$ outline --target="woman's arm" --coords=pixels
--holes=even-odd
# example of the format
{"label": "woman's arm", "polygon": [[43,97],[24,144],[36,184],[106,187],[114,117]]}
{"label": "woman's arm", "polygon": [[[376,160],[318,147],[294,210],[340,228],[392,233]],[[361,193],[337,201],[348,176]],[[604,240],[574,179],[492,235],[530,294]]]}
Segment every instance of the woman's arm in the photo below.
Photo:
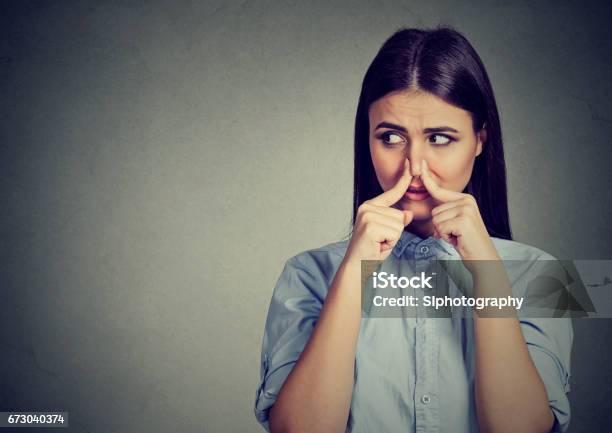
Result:
{"label": "woman's arm", "polygon": [[283,385],[276,401],[270,411],[269,425],[272,433],[315,432],[319,433],[344,432],[346,428],[354,380],[354,369],[355,353],[361,315],[360,277],[361,273],[359,262],[343,261],[335,275],[314,330],[301,355]]}
{"label": "woman's arm", "polygon": [[[554,424],[554,416],[550,408],[545,386],[531,358],[517,318],[510,315],[506,309],[503,317],[474,317],[476,348],[476,373],[475,382],[476,404],[480,429],[482,433],[514,432],[529,433],[549,432]],[[442,238],[454,246],[468,270],[472,273],[474,284],[474,297],[504,297],[513,295],[502,261],[489,235],[479,210],[476,199],[472,195],[449,190],[442,187],[430,176],[427,160],[423,160],[422,180],[431,196],[442,204],[431,210],[435,237]],[[488,312],[483,310],[483,316]]]}
{"label": "woman's arm", "polygon": [[269,426],[272,433],[344,433],[346,429],[354,381],[355,354],[361,319],[361,260],[385,260],[391,253],[406,226],[412,221],[414,214],[410,211],[402,211],[391,207],[402,198],[412,179],[409,160],[405,159],[403,173],[394,186],[377,196],[362,203],[358,208],[354,229],[343,260],[335,275],[313,331],[299,358],[280,390],[276,401],[270,411]]}
{"label": "woman's arm", "polygon": [[[550,408],[545,386],[531,358],[517,317],[486,317],[487,311],[483,310],[482,317],[474,313],[474,327],[476,346],[476,365],[475,384],[476,404],[481,433],[515,432],[530,433],[541,433],[550,432],[554,422],[554,416]],[[476,296],[512,296],[512,291],[502,262],[498,262],[497,270],[493,268],[494,262],[486,262],[486,271],[476,275],[474,282]],[[502,314],[509,316],[510,309]]]}

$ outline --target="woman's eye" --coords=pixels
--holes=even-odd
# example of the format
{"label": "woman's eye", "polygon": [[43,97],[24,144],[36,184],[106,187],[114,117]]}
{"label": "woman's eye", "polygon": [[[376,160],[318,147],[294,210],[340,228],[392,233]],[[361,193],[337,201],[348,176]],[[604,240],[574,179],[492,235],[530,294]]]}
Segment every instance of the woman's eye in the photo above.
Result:
{"label": "woman's eye", "polygon": [[[386,144],[396,144],[400,143],[404,141],[402,137],[397,134],[391,132],[387,132],[382,134],[378,137]],[[391,137],[395,137],[396,138],[391,138]]]}
{"label": "woman's eye", "polygon": [[435,141],[431,143],[437,146],[444,146],[450,144],[454,139],[445,135],[438,134],[434,134],[430,136],[430,138],[435,137],[442,139],[440,140],[435,140]]}

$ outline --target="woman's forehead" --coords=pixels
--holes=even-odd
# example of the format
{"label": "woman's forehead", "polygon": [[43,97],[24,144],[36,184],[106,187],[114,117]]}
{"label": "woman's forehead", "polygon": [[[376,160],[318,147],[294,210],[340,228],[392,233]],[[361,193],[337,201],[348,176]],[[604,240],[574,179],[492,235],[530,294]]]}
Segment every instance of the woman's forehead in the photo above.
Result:
{"label": "woman's forehead", "polygon": [[471,117],[469,112],[446,102],[442,99],[433,94],[421,91],[414,91],[410,92],[396,92],[385,95],[372,103],[369,108],[370,127],[374,127],[383,121],[401,125],[408,129],[420,130],[426,128],[439,126],[443,124],[460,129],[471,127]]}

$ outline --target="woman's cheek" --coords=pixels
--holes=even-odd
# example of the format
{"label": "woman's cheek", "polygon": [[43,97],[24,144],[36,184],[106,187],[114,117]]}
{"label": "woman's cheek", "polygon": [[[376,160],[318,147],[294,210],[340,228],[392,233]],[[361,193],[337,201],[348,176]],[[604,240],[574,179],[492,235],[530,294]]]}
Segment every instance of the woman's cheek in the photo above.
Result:
{"label": "woman's cheek", "polygon": [[385,191],[390,188],[392,184],[393,176],[393,171],[389,169],[388,164],[383,161],[378,161],[373,158],[373,164],[377,179],[382,189]]}
{"label": "woman's cheek", "polygon": [[376,146],[371,149],[371,154],[374,167],[379,184],[386,190],[393,186],[401,176],[401,169],[403,165],[404,156],[400,153],[396,152],[389,152],[388,149],[382,149]]}
{"label": "woman's cheek", "polygon": [[449,158],[443,161],[438,161],[437,171],[432,170],[438,177],[440,185],[445,188],[461,192],[471,177],[473,162],[468,158],[456,158]]}

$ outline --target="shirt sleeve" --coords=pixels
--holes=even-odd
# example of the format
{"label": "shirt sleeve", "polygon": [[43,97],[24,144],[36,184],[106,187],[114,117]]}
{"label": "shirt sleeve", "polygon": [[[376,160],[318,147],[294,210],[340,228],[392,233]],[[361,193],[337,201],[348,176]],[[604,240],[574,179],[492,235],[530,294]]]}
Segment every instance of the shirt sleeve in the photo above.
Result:
{"label": "shirt sleeve", "polygon": [[555,418],[551,433],[563,433],[568,430],[570,421],[570,403],[567,395],[570,391],[570,369],[571,349],[573,341],[573,325],[570,317],[528,317],[520,319],[520,325],[531,357],[546,388],[549,404]]}
{"label": "shirt sleeve", "polygon": [[286,262],[274,289],[267,316],[262,344],[260,378],[256,395],[254,412],[257,419],[267,432],[270,432],[268,421],[270,408],[274,403],[283,384],[302,352],[312,332],[320,313],[327,288],[321,274],[311,262],[295,256]]}

